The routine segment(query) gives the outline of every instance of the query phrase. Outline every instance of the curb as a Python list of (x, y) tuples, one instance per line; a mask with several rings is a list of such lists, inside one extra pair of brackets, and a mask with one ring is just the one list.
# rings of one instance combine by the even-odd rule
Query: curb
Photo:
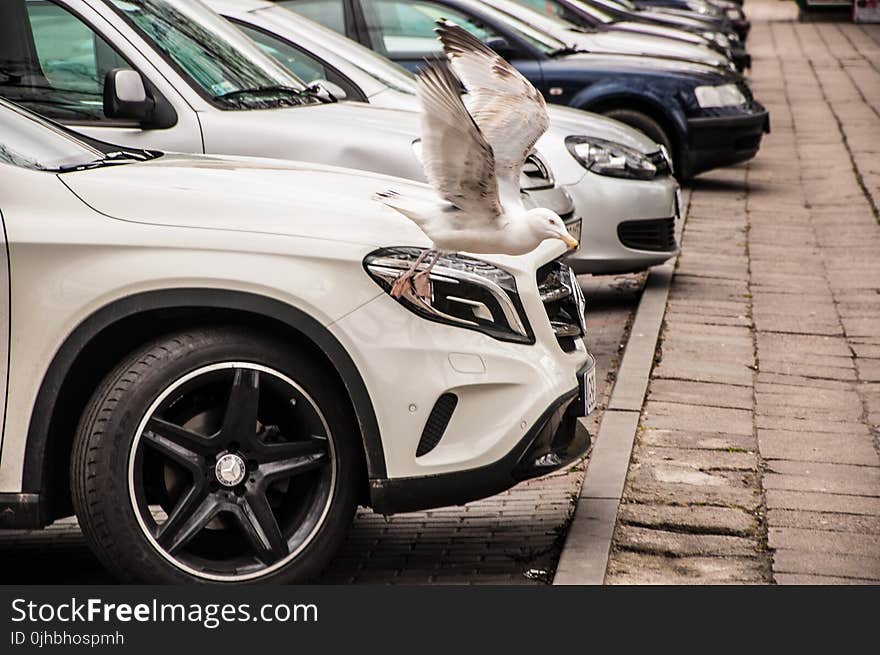
[[(578, 497), (575, 509), (553, 580), (552, 585), (600, 585), (604, 582), (619, 505), (621, 501), (642, 407), (647, 389), (677, 258), (650, 270), (636, 311), (631, 331), (608, 405), (603, 415), (594, 447)], [(677, 228), (679, 243), (690, 200), (690, 192), (685, 192), (680, 212), (682, 219)]]

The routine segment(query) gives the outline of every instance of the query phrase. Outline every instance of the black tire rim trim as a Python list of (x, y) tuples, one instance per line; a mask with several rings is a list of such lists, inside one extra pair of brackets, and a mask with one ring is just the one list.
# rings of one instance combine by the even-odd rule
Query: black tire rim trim
[[(325, 521), (332, 503), (337, 483), (337, 460), (334, 439), (327, 422), (314, 399), (298, 383), (276, 370), (252, 362), (230, 361), (202, 366), (175, 380), (155, 399), (141, 420), (130, 448), (127, 475), (130, 502), (140, 529), (156, 551), (176, 568), (203, 579), (225, 582), (241, 582), (265, 576), (287, 565), (312, 542)], [(159, 541), (168, 542), (166, 529), (164, 538), (149, 526), (143, 515), (144, 511), (149, 514), (142, 492), (144, 488), (140, 458), (145, 442), (185, 468), (197, 466), (195, 457), (217, 449), (217, 456), (228, 451), (224, 448), (237, 437), (232, 433), (243, 428), (241, 412), (227, 412), (233, 403), (228, 402), (220, 432), (209, 437), (154, 418), (155, 414), (177, 389), (201, 376), (233, 368), (233, 387), (229, 394), (246, 392), (258, 387), (260, 374), (269, 375), (291, 388), (308, 403), (324, 429), (327, 457), (322, 457), (312, 448), (302, 448), (302, 442), (262, 446), (274, 452), (261, 454), (254, 476), (252, 471), (246, 476), (241, 495), (226, 490), (212, 500), (205, 500), (216, 493), (201, 489), (194, 474), (192, 487), (177, 502), (199, 516), (201, 527), (189, 536), (193, 537), (221, 511), (233, 515), (255, 549), (254, 556), (263, 565), (241, 573), (219, 573), (211, 567), (192, 566), (177, 557)], [(309, 512), (311, 525), (303, 525), (286, 536), (260, 526), (271, 525), (271, 507), (252, 492), (291, 472), (304, 472), (329, 463), (329, 480), (318, 500), (324, 500)], [(206, 462), (204, 455), (198, 471), (204, 481)], [(182, 545), (177, 542), (171, 550), (178, 550)], [(167, 520), (177, 513), (176, 505)], [(180, 442), (186, 442), (189, 447), (181, 448)]]

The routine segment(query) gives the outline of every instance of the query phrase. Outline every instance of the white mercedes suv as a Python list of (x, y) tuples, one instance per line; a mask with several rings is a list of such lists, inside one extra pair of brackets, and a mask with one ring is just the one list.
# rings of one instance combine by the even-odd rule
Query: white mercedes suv
[(550, 240), (525, 257), (445, 256), (432, 272), (430, 303), (413, 296), (391, 298), (389, 281), (428, 245), (424, 235), (405, 219), (370, 199), (374, 191), (392, 186), (410, 194), (433, 193), (427, 186), (378, 174), (286, 161), (170, 154), (113, 146), (81, 136), (0, 99), (0, 268), (0, 380), (9, 391), (0, 401), (5, 418), (0, 446), (0, 528), (36, 528), (75, 512), (89, 542), (105, 565), (122, 580), (146, 582), (304, 581), (317, 574), (340, 545), (358, 503), (388, 513), (468, 502), (568, 464), (585, 452), (590, 438), (576, 420), (594, 406), (594, 361), (584, 345), (583, 297), (570, 269), (558, 261), (566, 247)]

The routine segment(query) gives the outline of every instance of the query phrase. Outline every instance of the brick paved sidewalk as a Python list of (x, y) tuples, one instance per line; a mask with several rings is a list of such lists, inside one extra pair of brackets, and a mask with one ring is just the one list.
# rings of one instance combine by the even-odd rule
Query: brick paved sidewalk
[(754, 21), (749, 47), (754, 59), (753, 90), (771, 111), (772, 131), (754, 162), (698, 178), (694, 184), (681, 257), (670, 296), (661, 341), (618, 520), (606, 581), (610, 583), (717, 583), (722, 582), (851, 583), (880, 581), (880, 223), (880, 26), (858, 26), (847, 23), (797, 23), (793, 4), (770, 0), (746, 0), (746, 11)]

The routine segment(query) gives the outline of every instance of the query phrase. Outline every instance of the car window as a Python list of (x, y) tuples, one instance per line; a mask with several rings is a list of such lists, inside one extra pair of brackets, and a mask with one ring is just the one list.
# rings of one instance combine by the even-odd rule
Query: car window
[(241, 30), (258, 44), (263, 51), (276, 59), (303, 81), (308, 83), (321, 79), (327, 79), (327, 69), (319, 60), (307, 54), (302, 50), (262, 31), (240, 23), (236, 23)]
[(568, 23), (572, 23), (576, 25), (582, 22), (576, 14), (563, 4), (554, 0), (513, 0), (517, 3), (553, 18), (561, 19), (562, 24)]
[(131, 68), (129, 64), (99, 35), (86, 23), (62, 7), (49, 0), (2, 0), (0, 11), (0, 89), (0, 94), (49, 117), (70, 122), (82, 121), (87, 122), (103, 120), (103, 85), (107, 72), (115, 68)]
[(343, 0), (281, 0), (278, 4), (288, 9), (296, 12), (341, 34), (346, 34)]
[(88, 164), (104, 157), (103, 153), (74, 138), (66, 132), (36, 116), (0, 100), (0, 163), (37, 170), (56, 171), (60, 169)]
[(611, 10), (621, 10), (625, 8), (621, 5), (611, 2), (585, 3), (578, 0), (573, 0), (572, 5), (591, 16), (600, 19), (603, 23), (613, 22), (614, 18), (602, 9), (607, 8)]
[(498, 34), (485, 25), (447, 6), (428, 1), (413, 0), (360, 0), (371, 44), (374, 49), (391, 57), (404, 57), (408, 58), (429, 56), (440, 53), (442, 49), (434, 31), (437, 20), (443, 18), (453, 21), (483, 41)]
[(221, 109), (246, 109), (267, 108), (311, 102), (302, 92), (305, 88), (303, 83), (275, 60), (267, 55), (237, 28), (199, 2), (176, 2), (172, 0), (104, 0), (112, 7), (166, 59), (198, 93)]
[(234, 23), (248, 36), (254, 40), (265, 53), (273, 57), (304, 82), (311, 83), (320, 80), (325, 80), (335, 83), (344, 90), (348, 99), (363, 99), (364, 95), (355, 84), (319, 59), (296, 45), (278, 38), (259, 29), (235, 21)]
[(329, 51), (383, 84), (405, 93), (414, 94), (416, 89), (413, 73), (384, 56), (337, 32), (296, 13), (288, 7), (278, 6), (264, 10), (269, 16), (277, 16), (285, 23), (293, 23), (308, 34), (313, 42), (320, 44), (324, 52)]

